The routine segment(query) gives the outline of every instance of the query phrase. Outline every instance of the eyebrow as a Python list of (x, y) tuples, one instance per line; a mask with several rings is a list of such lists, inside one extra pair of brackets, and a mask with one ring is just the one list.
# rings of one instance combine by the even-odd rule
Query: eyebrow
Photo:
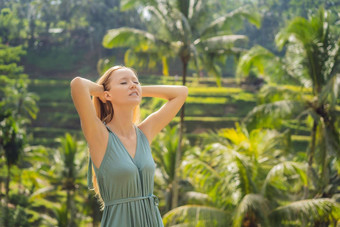
[(138, 78), (137, 77), (129, 76), (125, 76), (121, 78), (120, 77), (119, 81), (126, 79), (133, 78), (133, 79), (137, 79), (138, 82)]

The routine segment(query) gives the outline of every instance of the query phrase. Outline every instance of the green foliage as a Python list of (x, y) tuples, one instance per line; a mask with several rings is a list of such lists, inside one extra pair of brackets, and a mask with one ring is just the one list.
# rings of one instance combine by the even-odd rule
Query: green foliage
[(218, 209), (211, 207), (201, 206), (189, 205), (181, 206), (172, 210), (166, 214), (163, 218), (164, 226), (193, 226), (199, 227), (200, 226), (210, 226), (217, 227), (228, 226), (231, 224), (230, 220), (231, 216), (230, 213), (224, 212)]
[(300, 224), (304, 223), (306, 225), (312, 225), (313, 223), (324, 222), (333, 222), (338, 215), (335, 213), (339, 211), (338, 205), (332, 200), (330, 199), (313, 199), (309, 200), (305, 200), (293, 202), (287, 205), (282, 206), (277, 208), (272, 211), (270, 215), (272, 220), (273, 220), (272, 224), (280, 225), (288, 221), (292, 221), (299, 220)]
[[(240, 80), (241, 77), (247, 76), (252, 72), (251, 70), (255, 68), (257, 71), (255, 73), (262, 77), (266, 77), (267, 80), (271, 81), (271, 79), (279, 81), (282, 79), (284, 73), (282, 67), (281, 69), (281, 64), (280, 59), (266, 49), (260, 46), (254, 46), (247, 52), (243, 54), (239, 61), (236, 72), (237, 78)], [(266, 73), (264, 72), (266, 68)], [(267, 74), (269, 77), (267, 78)]]
[[(273, 166), (267, 174), (267, 175), (262, 187), (261, 192), (266, 198), (272, 201), (273, 200), (284, 203), (284, 201), (291, 200), (297, 200), (302, 197), (301, 193), (306, 186), (307, 188), (307, 176), (306, 174), (307, 170), (307, 166), (303, 163), (294, 162), (290, 161), (286, 161)], [(281, 181), (280, 179), (285, 179), (285, 181)]]
[[(198, 70), (197, 76), (188, 78), (189, 92), (186, 108), (187, 117), (185, 122), (189, 140), (199, 146), (186, 151), (187, 156), (183, 163), (187, 178), (182, 181), (181, 205), (164, 216), (166, 226), (244, 226), (250, 223), (263, 226), (323, 226), (339, 222), (339, 206), (338, 172), (340, 168), (337, 148), (339, 121), (339, 65), (338, 15), (321, 11), (305, 20), (321, 4), (321, 0), (285, 1), (204, 1), (198, 0), (166, 1), (168, 7), (159, 7), (159, 1), (149, 1), (121, 0), (120, 6), (124, 13), (119, 10), (119, 1), (19, 1), (3, 0), (0, 4), (0, 34), (2, 42), (0, 46), (0, 183), (4, 186), (4, 178), (9, 172), (11, 189), (9, 200), (15, 208), (9, 208), (9, 226), (66, 226), (70, 216), (79, 219), (72, 222), (80, 226), (90, 224), (90, 212), (96, 204), (88, 207), (90, 197), (85, 186), (86, 146), (74, 143), (76, 139), (65, 135), (66, 131), (82, 136), (79, 127), (79, 120), (70, 99), (68, 79), (36, 80), (31, 84), (19, 63), (25, 54), (24, 46), (29, 45), (27, 58), (22, 62), (28, 65), (28, 72), (36, 70), (37, 75), (43, 72), (67, 73), (71, 71), (85, 74), (91, 71), (90, 56), (101, 56), (103, 60), (98, 63), (98, 73), (105, 69), (107, 63), (113, 65), (125, 61), (126, 65), (134, 65), (143, 69), (155, 67), (161, 62), (164, 76), (172, 69), (172, 60), (179, 52), (184, 59), (190, 56), (189, 69)], [(170, 194), (166, 188), (171, 185), (177, 131), (173, 128), (160, 135), (153, 147), (155, 159), (160, 170), (162, 180), (156, 182), (157, 195), (164, 193), (163, 205)], [(242, 89), (232, 80), (222, 80), (227, 66), (232, 74), (234, 66), (226, 64), (228, 54), (236, 54), (235, 62), (248, 43), (253, 44), (262, 44), (266, 49), (257, 45), (241, 57), (240, 62), (246, 67), (237, 69), (241, 76), (257, 75), (269, 82), (259, 93)], [(237, 125), (234, 129), (221, 130), (219, 136), (210, 136), (214, 133), (198, 134), (209, 129), (232, 127), (235, 121), (240, 121), (250, 111), (246, 121), (249, 128), (280, 128), (283, 135), (274, 130), (255, 129), (251, 131)], [(101, 50), (101, 42), (106, 30), (116, 28), (124, 35), (113, 34), (113, 41), (120, 49), (115, 52)], [(308, 143), (313, 140), (311, 133), (315, 121), (318, 125), (315, 131), (315, 157), (312, 161), (313, 179), (308, 172), (307, 162), (311, 152), (305, 152)], [(181, 84), (176, 77), (149, 76), (140, 79), (146, 84)], [(165, 101), (144, 99), (142, 108), (144, 118)], [(259, 25), (259, 15), (248, 7), (242, 7), (246, 3), (257, 4), (264, 19), (261, 31), (255, 30)], [(304, 17), (292, 19), (286, 28), (282, 29), (276, 40), (282, 52), (273, 49), (273, 34), (297, 14)], [(338, 4), (328, 0), (324, 6), (337, 13)], [(27, 92), (28, 88), (40, 95), (40, 115), (36, 106), (37, 96)], [(26, 142), (25, 133), (31, 145), (44, 143), (53, 149), (29, 146)], [(73, 203), (68, 203), (66, 188), (77, 188), (70, 193)], [(4, 225), (5, 209), (1, 204), (0, 225)], [(5, 167), (5, 154), (12, 166), (8, 173)], [(198, 77), (207, 74), (217, 76), (214, 80)], [(216, 84), (216, 80), (226, 87), (214, 88), (208, 86)], [(37, 119), (30, 130), (25, 129), (33, 119)], [(123, 59), (120, 53), (130, 46), (134, 47), (127, 51)], [(300, 201), (305, 195), (306, 187), (309, 191), (309, 197)], [(139, 14), (145, 23), (141, 26), (138, 18)], [(53, 140), (62, 135), (62, 142)], [(231, 35), (244, 26), (244, 30)], [(178, 116), (170, 125), (179, 121)], [(129, 31), (126, 26), (136, 28)], [(258, 106), (251, 112), (257, 101)], [(13, 148), (21, 152), (13, 152)]]
[(269, 206), (268, 202), (262, 195), (254, 194), (246, 194), (240, 203), (236, 212), (236, 215), (233, 220), (233, 226), (235, 227), (242, 226), (243, 222), (247, 222), (248, 221), (253, 222), (255, 218), (255, 220), (265, 226), (269, 226), (269, 221), (267, 215), (270, 209)]
[(85, 144), (78, 142), (67, 132), (63, 138), (58, 138), (57, 141), (60, 142), (60, 146), (58, 150), (54, 157), (57, 163), (55, 168), (56, 180), (62, 182), (62, 189), (71, 191), (76, 189), (76, 181), (81, 178), (85, 176), (85, 172), (84, 168), (86, 165), (87, 160), (87, 156), (85, 150)]
[(17, 209), (13, 209), (7, 208), (10, 213), (10, 214), (7, 219), (8, 220), (4, 220), (9, 224), (6, 226), (10, 227), (14, 227), (19, 226), (26, 227), (30, 226), (30, 223), (28, 221), (28, 215), (22, 207), (18, 206)]
[(51, 72), (49, 71), (57, 70), (61, 72), (70, 70), (74, 69), (74, 66), (80, 62), (85, 55), (85, 51), (81, 49), (76, 50), (76, 52), (72, 46), (70, 47), (52, 47), (45, 51), (29, 51), (26, 57), (27, 61), (31, 66), (35, 66), (42, 71)]
[[(160, 186), (162, 187), (167, 184), (167, 188), (162, 190), (163, 193), (160, 192), (159, 194), (165, 194), (164, 198), (166, 206), (165, 205), (164, 211), (166, 212), (170, 210), (172, 198), (172, 188), (174, 180), (176, 168), (175, 163), (176, 165), (176, 158), (178, 147), (179, 140), (178, 133), (179, 130), (178, 125), (172, 126), (174, 127), (167, 126), (156, 138), (152, 144), (152, 149), (153, 157), (161, 174), (160, 176), (156, 177), (156, 185), (159, 181)], [(189, 141), (184, 137), (181, 142), (182, 150), (184, 154), (189, 147)], [(181, 197), (180, 200), (184, 200)]]
[(64, 205), (63, 203), (59, 209), (55, 209), (56, 217), (58, 223), (57, 226), (59, 227), (63, 227), (67, 226), (68, 215), (68, 211), (66, 207), (66, 206), (65, 202)]
[(0, 15), (0, 36), (2, 41), (0, 42), (9, 43), (19, 38), (25, 38), (26, 34), (22, 29), (22, 24), (21, 26), (20, 21), (12, 11), (10, 8), (4, 8), (0, 7), (1, 8)]
[[(192, 149), (187, 155), (183, 163), (184, 171), (190, 182), (195, 186), (195, 190), (208, 195), (213, 203), (209, 204), (182, 206), (168, 212), (164, 217), (165, 223), (170, 226), (177, 224), (189, 225), (203, 219), (207, 225), (226, 225), (225, 220), (231, 220), (227, 225), (242, 226), (248, 224), (267, 226), (277, 225), (282, 226), (287, 226), (294, 221), (297, 225), (333, 222), (337, 219), (338, 206), (333, 199), (319, 199), (299, 200), (304, 189), (307, 185), (307, 166), (303, 163), (286, 161), (289, 157), (286, 153), (290, 146), (289, 134), (281, 134), (273, 130), (254, 130), (249, 132), (243, 127), (236, 125), (236, 129), (227, 129), (221, 130), (218, 137), (212, 136), (213, 143), (207, 143), (202, 150), (198, 148)], [(210, 208), (215, 209), (214, 213), (216, 217), (210, 217)], [(217, 218), (224, 212), (225, 219)]]
[[(181, 61), (184, 68), (182, 73), (183, 81), (185, 81), (188, 64), (192, 60), (195, 69), (199, 71), (205, 70), (217, 78), (217, 84), (221, 86), (221, 69), (217, 63), (220, 62), (225, 63), (224, 55), (243, 51), (233, 47), (237, 46), (242, 46), (242, 41), (246, 41), (246, 37), (242, 35), (230, 35), (230, 23), (234, 24), (246, 19), (251, 23), (259, 25), (260, 21), (258, 14), (250, 11), (250, 7), (246, 7), (240, 8), (226, 15), (221, 15), (217, 18), (212, 18), (208, 16), (212, 9), (214, 4), (203, 1), (179, 1), (175, 2), (171, 1), (122, 1), (122, 9), (126, 10), (135, 7), (144, 6), (141, 16), (148, 14), (148, 18), (145, 18), (148, 32), (139, 29), (129, 28), (122, 28), (112, 29), (108, 31), (103, 40), (103, 45), (107, 48), (128, 47), (129, 49), (125, 54), (125, 63), (130, 65), (137, 66), (146, 65), (145, 59), (149, 59), (148, 67), (156, 67), (156, 61), (162, 60), (164, 74), (168, 75), (167, 69), (168, 69), (167, 59), (178, 57)], [(157, 30), (151, 25), (158, 24)], [(202, 21), (202, 23), (197, 23), (197, 21)]]
[[(321, 183), (316, 183), (318, 190), (325, 190), (325, 186), (330, 182), (327, 172), (331, 172), (332, 167), (331, 162), (340, 158), (338, 151), (340, 148), (340, 137), (335, 125), (336, 119), (336, 112), (335, 108), (339, 94), (340, 83), (338, 77), (340, 70), (338, 66), (340, 62), (339, 39), (335, 37), (335, 32), (330, 25), (330, 17), (327, 11), (321, 8), (317, 12), (308, 19), (298, 17), (294, 19), (283, 29), (276, 35), (276, 42), (279, 48), (287, 47), (284, 58), (281, 62), (281, 67), (292, 80), (288, 82), (297, 84), (312, 91), (306, 94), (301, 91), (288, 92), (285, 87), (281, 88), (277, 86), (262, 89), (261, 94), (264, 104), (258, 106), (248, 115), (246, 119), (251, 127), (281, 127), (283, 118), (292, 118), (297, 120), (306, 119), (311, 119), (311, 141), (308, 149), (309, 161), (309, 175), (310, 181), (316, 181)], [(316, 163), (319, 169), (318, 180), (311, 176), (313, 169), (314, 155), (316, 158)], [(256, 61), (256, 57), (253, 58), (247, 62)]]

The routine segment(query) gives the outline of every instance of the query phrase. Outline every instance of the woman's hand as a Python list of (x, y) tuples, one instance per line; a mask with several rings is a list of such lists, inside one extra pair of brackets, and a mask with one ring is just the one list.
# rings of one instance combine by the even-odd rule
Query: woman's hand
[(101, 102), (106, 103), (105, 92), (104, 91), (100, 93), (98, 97), (101, 101)]
[(95, 84), (97, 85), (96, 88), (97, 89), (94, 89), (91, 93), (91, 95), (100, 99), (102, 101), (100, 102), (106, 103), (105, 93), (103, 85), (101, 85)]

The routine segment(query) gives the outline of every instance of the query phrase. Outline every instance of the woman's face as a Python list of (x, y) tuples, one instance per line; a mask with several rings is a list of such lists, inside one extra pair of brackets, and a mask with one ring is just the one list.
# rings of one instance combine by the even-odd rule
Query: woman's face
[(108, 92), (107, 100), (111, 101), (113, 106), (118, 105), (126, 105), (135, 106), (140, 104), (142, 96), (142, 92), (141, 87), (139, 81), (134, 72), (129, 69), (119, 69), (114, 71), (110, 77), (109, 82), (110, 88)]

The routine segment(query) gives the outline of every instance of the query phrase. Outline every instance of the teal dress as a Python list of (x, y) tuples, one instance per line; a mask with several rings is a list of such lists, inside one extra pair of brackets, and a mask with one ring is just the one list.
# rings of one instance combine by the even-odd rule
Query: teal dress
[(116, 134), (104, 123), (109, 132), (109, 137), (107, 147), (101, 164), (98, 169), (89, 158), (88, 179), (89, 188), (93, 188), (92, 181), (92, 165), (94, 168), (96, 175), (100, 193), (105, 205), (101, 222), (101, 227), (163, 227), (162, 219), (158, 207), (158, 199), (153, 193), (155, 167), (155, 163), (152, 157), (150, 146), (146, 137), (142, 131), (135, 125), (137, 140), (136, 153), (133, 159)]

